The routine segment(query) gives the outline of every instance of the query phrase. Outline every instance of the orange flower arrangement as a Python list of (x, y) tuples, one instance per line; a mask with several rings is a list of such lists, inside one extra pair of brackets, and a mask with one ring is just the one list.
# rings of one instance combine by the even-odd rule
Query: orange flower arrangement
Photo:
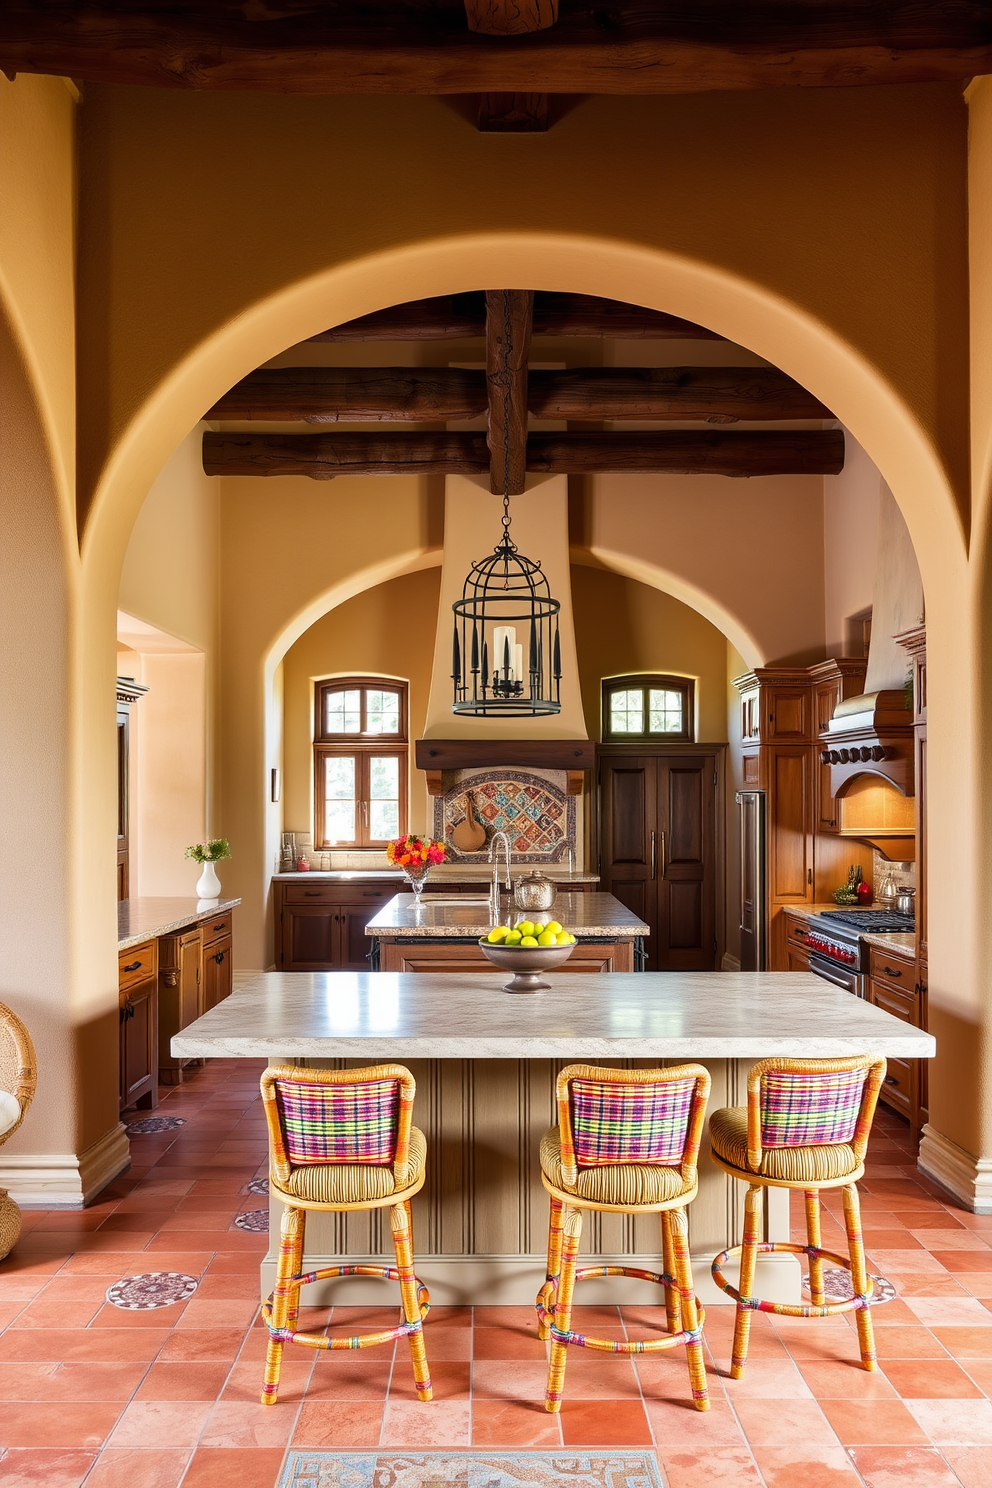
[(443, 842), (410, 835), (387, 842), (386, 852), (389, 862), (403, 868), (413, 869), (440, 864), (446, 859), (446, 848)]

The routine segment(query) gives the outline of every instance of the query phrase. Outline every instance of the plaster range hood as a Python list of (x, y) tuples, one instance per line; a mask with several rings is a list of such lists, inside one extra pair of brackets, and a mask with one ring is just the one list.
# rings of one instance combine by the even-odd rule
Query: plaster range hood
[(856, 777), (865, 776), (894, 785), (904, 798), (915, 796), (914, 736), (912, 702), (906, 652), (897, 637), (921, 622), (923, 609), (922, 583), (908, 530), (888, 488), (883, 483), (880, 492), (878, 544), (872, 610), (872, 625), (864, 693), (839, 702), (826, 728), (819, 733), (821, 763), (829, 765), (831, 794), (850, 798)]

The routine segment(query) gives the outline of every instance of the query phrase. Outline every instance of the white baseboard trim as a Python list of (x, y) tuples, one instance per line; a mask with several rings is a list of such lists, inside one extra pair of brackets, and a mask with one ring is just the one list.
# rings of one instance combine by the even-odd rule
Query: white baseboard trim
[[(546, 1258), (542, 1255), (415, 1256), (416, 1271), (435, 1305), (532, 1305), (546, 1275)], [(576, 1288), (576, 1305), (659, 1305), (664, 1298), (660, 1288), (651, 1282), (605, 1276), (581, 1282)], [(301, 1290), (303, 1304), (322, 1307), (334, 1302), (351, 1305), (382, 1305), (387, 1283), (375, 1278), (345, 1277), (310, 1284)], [(758, 1295), (769, 1301), (801, 1302), (801, 1269), (795, 1256), (785, 1253), (771, 1253), (758, 1256), (755, 1287)], [(709, 1271), (713, 1253), (692, 1256), (694, 1282), (700, 1301), (706, 1306), (732, 1303), (732, 1299), (716, 1286)], [(579, 1266), (625, 1265), (652, 1270), (661, 1268), (660, 1258), (636, 1255), (618, 1256), (580, 1256)], [(304, 1264), (306, 1272), (345, 1263), (394, 1265), (394, 1260), (386, 1256), (345, 1257), (306, 1254)], [(261, 1298), (273, 1292), (277, 1258), (272, 1252), (260, 1263)], [(726, 1267), (725, 1276), (736, 1285), (739, 1265), (733, 1262)]]
[(740, 959), (729, 952), (725, 952), (721, 961), (721, 970), (725, 972), (739, 972), (741, 968)]
[(992, 1158), (975, 1156), (933, 1128), (929, 1123), (923, 1129), (918, 1161), (920, 1170), (943, 1188), (967, 1209), (978, 1215), (992, 1215)]
[(81, 1208), (90, 1202), (117, 1176), (130, 1165), (130, 1149), (124, 1126), (119, 1123), (81, 1154), (19, 1154), (0, 1152), (0, 1189), (5, 1189), (22, 1209), (43, 1208)]

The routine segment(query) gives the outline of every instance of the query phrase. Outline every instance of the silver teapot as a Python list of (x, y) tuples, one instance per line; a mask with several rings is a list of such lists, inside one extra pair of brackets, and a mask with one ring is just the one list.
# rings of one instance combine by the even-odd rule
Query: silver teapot
[(557, 893), (556, 884), (535, 869), (530, 873), (517, 878), (514, 885), (513, 894), (515, 905), (522, 911), (542, 911), (550, 909), (554, 903)]

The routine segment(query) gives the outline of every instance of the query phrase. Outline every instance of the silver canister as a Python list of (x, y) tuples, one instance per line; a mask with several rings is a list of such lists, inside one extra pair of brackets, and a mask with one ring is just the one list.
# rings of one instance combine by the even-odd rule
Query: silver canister
[(555, 883), (536, 870), (528, 874), (518, 877), (514, 885), (513, 895), (516, 906), (522, 911), (542, 911), (550, 909), (554, 903), (557, 893)]

